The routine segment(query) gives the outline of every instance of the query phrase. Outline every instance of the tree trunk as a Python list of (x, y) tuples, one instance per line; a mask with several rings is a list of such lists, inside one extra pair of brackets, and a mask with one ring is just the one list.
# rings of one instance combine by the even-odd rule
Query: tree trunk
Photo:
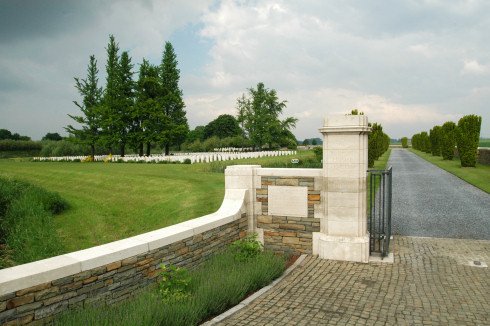
[(125, 156), (125, 143), (122, 143), (120, 149), (120, 156), (123, 157)]
[(149, 142), (148, 141), (147, 146), (146, 155), (149, 156), (150, 156), (151, 152), (151, 143)]
[(93, 144), (91, 144), (91, 153), (92, 161), (95, 161), (95, 145)]
[(141, 158), (144, 154), (144, 145), (142, 141), (139, 145), (139, 155)]
[(165, 144), (165, 156), (168, 156), (169, 154), (169, 144)]

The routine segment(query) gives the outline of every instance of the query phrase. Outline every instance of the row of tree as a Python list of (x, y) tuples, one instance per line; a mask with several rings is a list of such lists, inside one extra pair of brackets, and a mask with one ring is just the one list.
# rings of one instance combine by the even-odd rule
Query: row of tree
[(119, 53), (119, 46), (111, 34), (107, 47), (106, 80), (105, 88), (99, 87), (97, 62), (93, 54), (90, 58), (86, 79), (75, 78), (75, 85), (82, 98), (81, 102), (73, 101), (80, 110), (82, 115), (69, 115), (79, 126), (70, 125), (65, 128), (78, 142), (89, 145), (93, 157), (96, 146), (102, 146), (112, 151), (119, 149), (120, 156), (124, 156), (127, 145), (142, 156), (146, 145), (146, 156), (150, 153), (153, 144), (160, 144), (168, 156), (171, 146), (180, 149), (183, 143), (187, 145), (199, 143), (213, 137), (220, 139), (232, 138), (245, 145), (260, 149), (267, 145), (270, 148), (296, 145), (296, 140), (290, 129), (296, 126), (297, 119), (290, 117), (280, 121), (279, 117), (286, 105), (286, 101), (279, 101), (276, 90), (266, 88), (263, 83), (258, 83), (256, 88), (251, 88), (237, 100), (237, 118), (230, 115), (222, 115), (205, 126), (199, 126), (189, 132), (182, 92), (179, 86), (180, 73), (177, 67), (177, 57), (170, 42), (166, 42), (161, 63), (157, 67), (144, 59), (139, 68), (138, 81), (133, 80), (133, 67), (128, 52)]
[(27, 136), (23, 136), (17, 133), (13, 133), (9, 130), (5, 129), (0, 129), (0, 140), (13, 140), (17, 141), (19, 140), (23, 141), (27, 141), (31, 140), (31, 138)]
[(441, 156), (445, 160), (453, 160), (456, 145), (458, 151), (462, 167), (475, 167), (482, 119), (479, 115), (466, 115), (459, 120), (457, 126), (454, 122), (449, 121), (440, 126), (434, 126), (429, 133), (425, 131), (412, 136), (412, 148), (430, 153), (435, 156)]
[(171, 43), (165, 43), (161, 64), (157, 66), (151, 64), (144, 58), (139, 68), (139, 74), (137, 82), (133, 80), (133, 70), (134, 66), (127, 51), (120, 53), (115, 38), (111, 35), (106, 50), (107, 54), (106, 71), (106, 83), (105, 88), (99, 87), (97, 61), (94, 55), (90, 56), (86, 79), (75, 78), (75, 86), (82, 98), (81, 102), (74, 101), (75, 105), (79, 108), (82, 114), (78, 116), (69, 115), (80, 127), (70, 125), (64, 128), (80, 142), (91, 146), (91, 156), (95, 155), (95, 146), (103, 146), (113, 151), (118, 148), (120, 155), (124, 156), (126, 146), (130, 146), (142, 156), (145, 143), (148, 156), (154, 143), (163, 144), (167, 155), (171, 145), (179, 145), (184, 142), (188, 131), (188, 126), (181, 89), (179, 87), (180, 72), (177, 68), (177, 58)]

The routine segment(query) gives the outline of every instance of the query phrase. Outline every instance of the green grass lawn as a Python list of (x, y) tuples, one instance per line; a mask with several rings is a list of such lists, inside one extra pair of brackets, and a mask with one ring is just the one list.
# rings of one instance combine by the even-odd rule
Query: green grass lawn
[[(57, 192), (69, 202), (70, 209), (55, 217), (54, 224), (67, 252), (78, 250), (110, 242), (164, 227), (214, 212), (219, 208), (224, 195), (224, 174), (209, 172), (211, 164), (140, 164), (132, 163), (118, 164), (51, 162), (35, 162), (9, 159), (0, 161), (0, 175), (23, 180), (42, 187), (48, 190)], [(315, 156), (310, 151), (291, 156), (250, 159), (221, 162), (223, 166), (233, 164), (260, 164), (264, 166), (289, 165), (292, 157), (303, 159)]]
[(409, 150), (428, 161), (445, 170), (490, 194), (490, 166), (487, 165), (477, 164), (475, 168), (469, 167), (462, 167), (459, 159), (455, 157), (452, 161), (444, 160), (438, 156), (433, 156), (429, 154), (410, 148)]

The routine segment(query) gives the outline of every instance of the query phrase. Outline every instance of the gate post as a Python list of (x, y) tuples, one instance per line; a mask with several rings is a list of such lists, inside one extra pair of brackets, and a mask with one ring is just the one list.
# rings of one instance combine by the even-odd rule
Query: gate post
[(323, 135), (323, 188), (322, 192), (323, 212), (320, 222), (320, 232), (313, 233), (313, 254), (319, 255), (320, 258), (338, 260), (362, 262), (369, 262), (369, 236), (367, 232), (366, 185), (368, 162), (368, 135), (370, 131), (367, 116), (361, 115), (338, 115), (326, 117), (324, 124), (320, 131)]

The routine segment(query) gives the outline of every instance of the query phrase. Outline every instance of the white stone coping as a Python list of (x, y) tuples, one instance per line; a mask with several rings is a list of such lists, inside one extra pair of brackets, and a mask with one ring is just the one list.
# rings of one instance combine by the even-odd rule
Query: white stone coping
[(147, 252), (221, 226), (241, 218), (241, 214), (246, 212), (247, 189), (227, 189), (221, 207), (214, 213), (164, 228), (125, 239), (86, 249), (5, 269), (0, 270), (0, 296), (13, 292), (72, 275)]
[(324, 169), (316, 169), (294, 168), (259, 168), (255, 170), (257, 176), (267, 176), (290, 177), (321, 177)]

